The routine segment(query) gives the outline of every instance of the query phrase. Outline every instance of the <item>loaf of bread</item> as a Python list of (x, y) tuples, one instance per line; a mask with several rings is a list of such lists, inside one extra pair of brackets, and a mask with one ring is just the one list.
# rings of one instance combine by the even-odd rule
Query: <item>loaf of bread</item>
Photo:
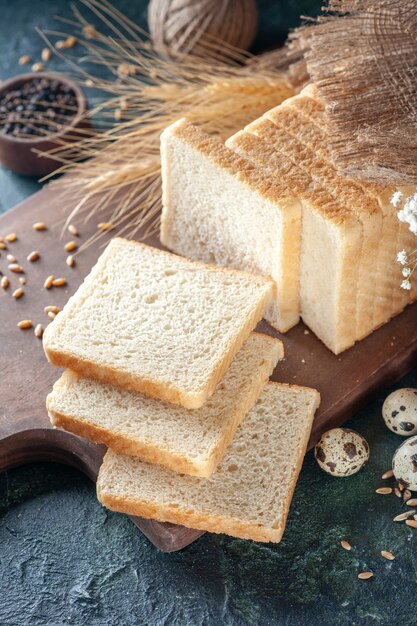
[(181, 524), (193, 528), (266, 542), (279, 542), (283, 533), (292, 496), (307, 444), (314, 414), (319, 402), (319, 393), (311, 389), (272, 383), (268, 383), (254, 407), (240, 425), (216, 472), (208, 479), (182, 475), (109, 450), (106, 455), (98, 477), (97, 492), (99, 500), (108, 508), (133, 515)]
[[(324, 108), (313, 85), (298, 93), (247, 126), (226, 141), (227, 154), (221, 143), (200, 133), (198, 142), (194, 137), (192, 127), (183, 121), (167, 130), (162, 141), (164, 203), (161, 238), (167, 246), (192, 258), (247, 269), (249, 255), (245, 246), (257, 249), (256, 266), (263, 274), (269, 272), (285, 302), (288, 284), (297, 285), (297, 294), (293, 291), (291, 296), (292, 310), (299, 312), (303, 320), (335, 354), (342, 352), (400, 312), (406, 304), (417, 298), (417, 287), (407, 293), (400, 289), (401, 273), (395, 262), (396, 251), (409, 248), (411, 236), (404, 224), (400, 223), (390, 202), (392, 190), (345, 179), (334, 167), (326, 141)], [(277, 238), (273, 248), (267, 243), (277, 237), (271, 209), (269, 239), (257, 198), (245, 200), (243, 208), (237, 201), (239, 175), (228, 166), (233, 160), (232, 152), (244, 159), (244, 168), (252, 167), (270, 188), (276, 183), (282, 191), (275, 196), (284, 216), (291, 200), (300, 202), (301, 210), (291, 221), (292, 234), (287, 230), (286, 246), (297, 250), (298, 258), (286, 263), (280, 253), (284, 245), (284, 238)], [(240, 223), (247, 223), (251, 241), (247, 244)], [(278, 330), (285, 331), (289, 326), (267, 318)], [(279, 320), (283, 301), (276, 299)], [(228, 226), (229, 215), (233, 215), (233, 227)], [(185, 185), (186, 193), (181, 196), (181, 190)], [(222, 155), (221, 159), (214, 158), (213, 154)], [(230, 176), (223, 176), (226, 168)]]
[(55, 365), (73, 370), (80, 375), (125, 388), (192, 409), (201, 407), (213, 393), (235, 355), (263, 315), (273, 295), (273, 282), (261, 276), (199, 264), (142, 244), (117, 238), (112, 240), (84, 282), (44, 333), (43, 342), (47, 357)]
[(98, 443), (103, 443), (117, 452), (139, 457), (150, 463), (157, 463), (174, 471), (206, 477), (212, 474), (230, 443), (238, 426), (257, 400), (278, 361), (283, 358), (283, 347), (281, 342), (266, 335), (252, 333), (236, 355), (212, 397), (200, 409), (190, 410), (147, 397), (143, 395), (90, 379), (82, 378), (68, 369), (60, 378), (47, 398), (47, 408), (52, 424)]

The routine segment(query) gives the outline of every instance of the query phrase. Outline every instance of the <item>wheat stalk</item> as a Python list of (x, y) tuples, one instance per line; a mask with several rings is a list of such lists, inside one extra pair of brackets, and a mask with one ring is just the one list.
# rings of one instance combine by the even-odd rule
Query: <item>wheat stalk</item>
[[(77, 8), (73, 8), (74, 20), (62, 20), (76, 36), (84, 53), (75, 58), (56, 50), (83, 84), (105, 92), (108, 98), (97, 103), (88, 113), (99, 130), (86, 130), (83, 139), (70, 145), (58, 145), (47, 155), (56, 159), (60, 165), (55, 173), (71, 173), (53, 182), (70, 198), (80, 198), (67, 221), (81, 214), (87, 219), (99, 219), (100, 210), (111, 208), (111, 222), (118, 232), (128, 237), (139, 236), (143, 239), (157, 230), (161, 201), (159, 138), (163, 129), (180, 117), (185, 117), (223, 140), (294, 92), (283, 72), (276, 69), (274, 55), (268, 65), (268, 57), (263, 55), (261, 65), (254, 70), (253, 58), (245, 52), (227, 46), (213, 47), (212, 57), (205, 59), (188, 54), (178, 55), (174, 60), (160, 58), (153, 49), (145, 33), (106, 0), (82, 0), (83, 4), (100, 20), (107, 33), (94, 29)], [(52, 50), (54, 37), (64, 38), (69, 34), (61, 31), (48, 31), (41, 34)], [(97, 73), (83, 68), (88, 64), (99, 68)], [(102, 236), (100, 230), (85, 246)], [(101, 77), (104, 69), (107, 77)]]

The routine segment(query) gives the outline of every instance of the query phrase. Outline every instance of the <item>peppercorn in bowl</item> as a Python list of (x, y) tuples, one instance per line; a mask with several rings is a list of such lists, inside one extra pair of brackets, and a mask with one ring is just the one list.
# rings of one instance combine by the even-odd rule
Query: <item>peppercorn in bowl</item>
[(87, 101), (79, 86), (62, 75), (50, 73), (28, 73), (13, 78), (3, 83), (0, 88), (0, 162), (15, 172), (23, 175), (43, 176), (48, 174), (59, 167), (59, 161), (42, 155), (55, 147), (80, 140), (83, 130), (89, 126), (89, 122), (86, 118)]

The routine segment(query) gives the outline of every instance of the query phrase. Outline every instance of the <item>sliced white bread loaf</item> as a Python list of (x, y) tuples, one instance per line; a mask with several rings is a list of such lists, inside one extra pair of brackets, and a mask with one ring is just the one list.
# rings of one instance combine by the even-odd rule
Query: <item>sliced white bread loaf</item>
[(97, 492), (100, 502), (110, 509), (147, 518), (181, 524), (193, 528), (266, 542), (279, 542), (283, 533), (292, 496), (305, 452), (315, 410), (319, 404), (319, 392), (306, 388), (268, 383), (255, 406), (243, 421), (216, 472), (208, 479), (180, 475), (155, 465), (148, 464), (132, 457), (119, 455), (111, 450), (107, 452), (98, 477)]
[(52, 424), (98, 443), (103, 443), (117, 452), (138, 457), (150, 463), (156, 463), (177, 472), (206, 477), (212, 474), (232, 439), (237, 427), (257, 400), (278, 361), (283, 358), (283, 347), (281, 341), (253, 332), (236, 355), (212, 397), (200, 409), (189, 410), (90, 379), (85, 379), (68, 370), (60, 378), (47, 398), (47, 408)]
[(44, 333), (43, 340), (46, 355), (53, 364), (70, 369), (82, 375), (190, 408), (200, 408), (212, 394), (233, 358), (263, 314), (271, 299), (273, 282), (260, 276), (198, 264), (142, 244), (117, 238), (112, 240), (84, 282)]
[(164, 245), (178, 253), (194, 259), (271, 276), (276, 284), (275, 301), (266, 314), (266, 319), (278, 330), (284, 332), (296, 324), (299, 318), (299, 298), (298, 287), (301, 208), (299, 200), (289, 196), (287, 188), (278, 181), (269, 180), (263, 171), (224, 146), (219, 140), (206, 134), (185, 120), (179, 120), (164, 131), (161, 137), (161, 152), (163, 191), (163, 208), (161, 226), (161, 240)]

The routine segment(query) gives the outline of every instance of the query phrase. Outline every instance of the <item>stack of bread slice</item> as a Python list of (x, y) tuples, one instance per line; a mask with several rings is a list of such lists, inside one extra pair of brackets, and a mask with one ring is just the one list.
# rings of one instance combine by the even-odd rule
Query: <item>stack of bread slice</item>
[(183, 119), (173, 124), (163, 133), (161, 143), (163, 186), (163, 206), (161, 240), (167, 247), (190, 258), (258, 273), (272, 277), (276, 287), (274, 303), (265, 317), (278, 331), (285, 332), (301, 318), (335, 355), (342, 352), (383, 324), (417, 298), (417, 288), (408, 293), (401, 289), (401, 269), (396, 262), (396, 251), (409, 247), (412, 235), (398, 219), (390, 201), (393, 190), (347, 179), (340, 175), (332, 163), (325, 133), (325, 110), (314, 86), (309, 86), (299, 94), (288, 99), (228, 139), (225, 145)]
[(274, 282), (263, 276), (197, 263), (150, 247), (118, 238), (112, 240), (85, 281), (44, 333), (44, 348), (49, 361), (66, 369), (47, 398), (47, 408), (53, 425), (109, 447), (97, 483), (98, 498), (106, 506), (117, 511), (262, 541), (279, 541), (283, 532), (287, 513), (308, 440), (314, 413), (320, 400), (315, 390), (267, 381), (284, 352), (281, 341), (252, 331), (274, 299)]

